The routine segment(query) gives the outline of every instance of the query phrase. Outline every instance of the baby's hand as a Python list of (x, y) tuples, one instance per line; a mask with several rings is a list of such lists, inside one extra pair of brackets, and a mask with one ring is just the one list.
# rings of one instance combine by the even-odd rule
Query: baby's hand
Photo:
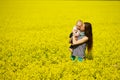
[(78, 32), (75, 30), (73, 30), (73, 34), (76, 34)]

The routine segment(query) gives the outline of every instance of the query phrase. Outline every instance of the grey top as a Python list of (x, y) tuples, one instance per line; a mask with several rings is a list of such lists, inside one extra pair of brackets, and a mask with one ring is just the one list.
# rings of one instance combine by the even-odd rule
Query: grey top
[[(76, 56), (83, 58), (85, 57), (86, 44), (87, 43), (81, 43), (83, 44), (75, 45), (73, 48), (73, 54), (71, 55)], [(80, 32), (80, 37), (79, 35), (78, 40), (83, 38), (85, 35), (85, 33), (84, 32)]]

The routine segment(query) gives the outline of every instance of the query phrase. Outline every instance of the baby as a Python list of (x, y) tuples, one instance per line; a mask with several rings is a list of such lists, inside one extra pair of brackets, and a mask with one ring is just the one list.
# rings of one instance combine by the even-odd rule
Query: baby
[(73, 28), (73, 33), (74, 31), (73, 35), (74, 33), (76, 40), (78, 40), (78, 36), (80, 36), (80, 31), (75, 25)]
[[(80, 30), (76, 27), (78, 26), (74, 26), (72, 31), (69, 37), (70, 39), (69, 43), (72, 44), (73, 44), (73, 34), (75, 35), (75, 39), (78, 40), (78, 38), (80, 35)], [(71, 44), (70, 47), (69, 46), (71, 53), (72, 51), (73, 46)], [(74, 32), (75, 33), (73, 33), (73, 32)]]
[[(83, 24), (83, 21), (82, 20), (78, 20), (76, 23), (76, 25), (74, 26), (72, 31), (69, 36), (70, 40), (69, 43), (72, 44), (73, 44), (73, 36), (72, 38), (73, 34), (74, 34), (75, 35), (75, 39), (78, 40), (78, 37), (82, 35), (79, 34), (81, 34), (80, 29)], [(74, 46), (72, 45), (70, 45), (69, 49), (71, 52), (72, 54)], [(74, 32), (74, 33), (73, 33), (73, 32)]]

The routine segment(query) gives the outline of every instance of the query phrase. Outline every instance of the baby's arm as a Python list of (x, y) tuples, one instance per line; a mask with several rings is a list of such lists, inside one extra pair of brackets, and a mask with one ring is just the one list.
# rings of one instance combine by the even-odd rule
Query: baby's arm
[(72, 44), (73, 40), (73, 33), (71, 32), (69, 36), (69, 43)]
[(72, 44), (72, 37), (69, 39), (69, 43)]

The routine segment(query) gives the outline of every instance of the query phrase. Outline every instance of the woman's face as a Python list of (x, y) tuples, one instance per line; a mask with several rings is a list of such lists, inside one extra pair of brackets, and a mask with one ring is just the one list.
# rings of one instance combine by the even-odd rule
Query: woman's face
[(85, 31), (85, 24), (84, 24), (80, 27), (80, 31)]

